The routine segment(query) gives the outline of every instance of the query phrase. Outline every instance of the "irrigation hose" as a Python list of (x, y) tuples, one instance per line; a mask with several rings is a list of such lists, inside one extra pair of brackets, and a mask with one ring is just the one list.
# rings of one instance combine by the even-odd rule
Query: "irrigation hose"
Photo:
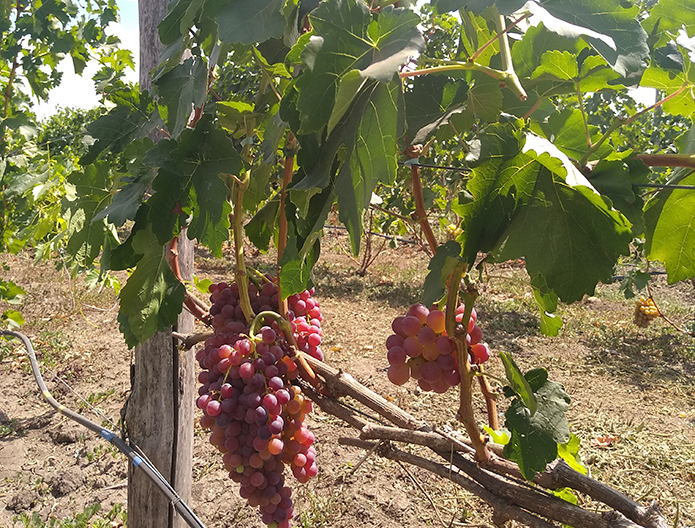
[(206, 528), (204, 524), (181, 498), (167, 481), (152, 464), (137, 453), (136, 449), (127, 443), (115, 433), (87, 419), (83, 416), (67, 408), (56, 401), (48, 390), (42, 377), (33, 347), (29, 339), (19, 332), (0, 330), (0, 335), (14, 337), (20, 339), (27, 351), (35, 380), (45, 399), (60, 413), (96, 433), (116, 447), (129, 458), (135, 468), (142, 470), (145, 474), (159, 489), (191, 528)]

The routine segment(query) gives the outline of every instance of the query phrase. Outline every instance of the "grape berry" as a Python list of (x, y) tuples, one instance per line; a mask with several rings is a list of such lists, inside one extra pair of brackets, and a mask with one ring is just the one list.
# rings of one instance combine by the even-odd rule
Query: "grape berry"
[[(422, 390), (444, 393), (447, 389), (460, 384), (460, 377), (455, 343), (447, 334), (445, 328), (446, 313), (436, 308), (430, 310), (422, 304), (412, 305), (406, 315), (397, 317), (392, 324), (393, 334), (386, 339), (388, 366), (387, 374), (390, 381), (397, 385), (404, 385), (411, 377), (415, 379)], [(477, 315), (474, 309), (468, 322), (467, 344), (471, 363), (481, 364), (489, 359), (490, 353), (488, 346), (481, 342), (482, 332), (476, 324)], [(461, 324), (465, 308), (462, 304), (457, 310), (456, 321)]]
[[(297, 377), (297, 367), (289, 356), (290, 347), (274, 321), (262, 327), (257, 335), (251, 337), (239, 303), (238, 285), (223, 283), (210, 285), (212, 306), (210, 310), (215, 335), (205, 341), (205, 347), (197, 352), (196, 357), (202, 370), (198, 377), (200, 384), (197, 406), (205, 413), (200, 420), (201, 426), (211, 431), (210, 441), (223, 455), (223, 462), (232, 480), (240, 485), (239, 493), (251, 506), (260, 508), (262, 521), (272, 528), (286, 528), (294, 514), (290, 488), (285, 485), (284, 470), (288, 465), (297, 480), (303, 484), (317, 474), (316, 455), (313, 436), (304, 423), (304, 418), (312, 409), (312, 403), (304, 397), (300, 388), (289, 383)], [(324, 359), (320, 348), (322, 316), (318, 304), (309, 291), (288, 298), (288, 314), (298, 346), (313, 357)], [(278, 309), (277, 288), (270, 280), (260, 289), (249, 283), (249, 295), (255, 312)]]

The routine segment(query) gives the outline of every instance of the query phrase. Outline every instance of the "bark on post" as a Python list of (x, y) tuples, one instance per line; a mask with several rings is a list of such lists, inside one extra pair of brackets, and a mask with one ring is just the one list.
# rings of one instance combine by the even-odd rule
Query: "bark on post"
[[(191, 493), (194, 401), (194, 363), (190, 353), (177, 350), (177, 343), (168, 332), (158, 334), (142, 345), (136, 347), (132, 386), (126, 417), (128, 434), (178, 492), (183, 500), (190, 503)], [(159, 491), (132, 464), (129, 469), (128, 504), (128, 524), (130, 528), (184, 528), (186, 525)], [(139, 0), (140, 66), (139, 82), (141, 91), (151, 89), (150, 72), (158, 63), (161, 46), (158, 35), (157, 26), (166, 13), (167, 0)], [(182, 278), (191, 280), (193, 268), (193, 244), (183, 233), (178, 242), (179, 262)], [(185, 309), (179, 317), (176, 330), (183, 333), (192, 333), (194, 324), (193, 318)], [(161, 139), (161, 134), (152, 140)]]

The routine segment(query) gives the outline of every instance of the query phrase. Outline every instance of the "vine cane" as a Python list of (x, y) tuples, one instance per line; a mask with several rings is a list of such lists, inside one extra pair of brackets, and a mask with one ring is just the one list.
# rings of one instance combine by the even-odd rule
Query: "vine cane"
[(137, 446), (131, 446), (113, 432), (100, 426), (57, 402), (48, 390), (42, 377), (33, 347), (29, 339), (21, 333), (10, 331), (0, 330), (0, 335), (14, 337), (20, 339), (27, 351), (35, 380), (45, 399), (60, 413), (96, 433), (115, 446), (130, 459), (135, 468), (142, 470), (167, 498), (174, 508), (191, 528), (206, 528), (205, 524), (200, 520), (189, 506), (185, 503), (174, 489), (154, 466), (136, 451)]

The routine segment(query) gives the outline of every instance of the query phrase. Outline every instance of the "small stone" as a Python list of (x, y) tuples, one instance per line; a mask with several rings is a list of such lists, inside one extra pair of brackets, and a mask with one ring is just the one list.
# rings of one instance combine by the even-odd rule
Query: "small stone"
[(82, 436), (82, 429), (79, 427), (72, 427), (64, 424), (53, 430), (49, 431), (49, 435), (55, 444), (70, 444), (79, 442)]

